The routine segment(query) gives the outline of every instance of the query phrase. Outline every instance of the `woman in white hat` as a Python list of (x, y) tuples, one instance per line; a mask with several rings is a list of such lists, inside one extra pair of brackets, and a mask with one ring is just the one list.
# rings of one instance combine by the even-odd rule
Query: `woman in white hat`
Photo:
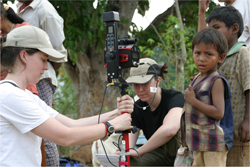
[[(145, 144), (137, 149), (142, 159), (142, 166), (173, 166), (177, 151), (181, 144), (179, 127), (180, 129), (180, 120), (184, 103), (184, 95), (180, 92), (173, 90), (169, 90), (160, 88), (159, 85), (162, 77), (164, 80), (164, 73), (166, 73), (166, 65), (160, 66), (153, 60), (148, 58), (140, 59), (140, 65), (136, 68), (131, 68), (130, 72), (130, 76), (126, 81), (129, 83), (133, 84), (133, 88), (136, 94), (140, 99), (135, 102), (134, 111), (131, 115), (132, 117), (132, 125), (137, 127), (138, 129), (137, 133), (129, 135), (130, 144), (130, 148), (134, 148), (139, 134), (139, 130), (142, 130), (147, 140)], [(132, 150), (130, 152), (131, 160), (131, 166), (141, 166), (139, 157), (136, 151)]]
[[(1, 51), (1, 63), (7, 70), (8, 74), (5, 80), (0, 81), (0, 90), (1, 94), (0, 99), (0, 148), (1, 152), (0, 161), (0, 166), (41, 166), (41, 156), (39, 136), (60, 145), (69, 146), (86, 144), (105, 137), (111, 132), (107, 130), (110, 125), (116, 130), (123, 130), (132, 128), (131, 123), (131, 118), (130, 114), (133, 110), (133, 101), (128, 95), (117, 99), (118, 109), (101, 115), (101, 123), (97, 124), (98, 120), (97, 116), (77, 120), (73, 120), (67, 117), (62, 115), (47, 105), (37, 96), (26, 89), (27, 85), (37, 83), (44, 71), (48, 69), (47, 63), (48, 59), (53, 60), (59, 60), (65, 56), (53, 49), (48, 36), (43, 30), (32, 26), (22, 26), (11, 31), (7, 36), (6, 42), (4, 47)], [(128, 112), (125, 114), (121, 115), (120, 112)]]

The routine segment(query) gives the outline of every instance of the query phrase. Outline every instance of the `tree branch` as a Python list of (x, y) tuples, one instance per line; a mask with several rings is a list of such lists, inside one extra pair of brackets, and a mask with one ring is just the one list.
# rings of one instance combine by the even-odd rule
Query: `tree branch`
[[(165, 22), (166, 21), (168, 16), (171, 14), (175, 15), (176, 16), (174, 11), (175, 9), (174, 3), (173, 5), (166, 10), (166, 11), (161, 14), (160, 14), (152, 21), (152, 25), (153, 23), (154, 27), (158, 27), (156, 26), (160, 25), (161, 22)], [(180, 8), (190, 1), (191, 0), (178, 0), (179, 4), (179, 6)], [(147, 31), (149, 30), (153, 27), (150, 25), (144, 30)]]

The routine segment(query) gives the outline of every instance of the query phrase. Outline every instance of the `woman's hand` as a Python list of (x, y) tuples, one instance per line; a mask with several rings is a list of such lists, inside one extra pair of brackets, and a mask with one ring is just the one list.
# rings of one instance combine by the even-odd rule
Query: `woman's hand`
[(131, 114), (133, 111), (134, 107), (134, 103), (133, 99), (129, 96), (127, 95), (122, 96), (121, 98), (119, 97), (117, 97), (117, 105), (118, 111), (120, 114), (123, 113), (127, 113)]
[[(129, 153), (130, 152), (130, 156), (135, 157), (135, 158), (139, 158), (139, 155), (138, 154), (140, 154), (138, 149), (135, 151), (136, 150), (130, 149)], [(140, 155), (141, 158), (143, 155)], [(136, 151), (137, 151), (137, 152)]]
[[(130, 149), (129, 153), (130, 153), (130, 156), (135, 157), (135, 158), (139, 158), (139, 155), (138, 155), (139, 152), (138, 152), (138, 149), (137, 152), (135, 150), (132, 149)], [(116, 155), (120, 155), (120, 150), (118, 149), (116, 150), (116, 152), (115, 152)], [(140, 155), (140, 157), (142, 157), (142, 155)], [(138, 153), (137, 152), (138, 152)]]
[(122, 131), (126, 130), (131, 129), (134, 127), (132, 126), (131, 125), (131, 120), (132, 122), (131, 115), (127, 113), (125, 113), (109, 121), (108, 122), (112, 125), (114, 126), (116, 132), (117, 131)]

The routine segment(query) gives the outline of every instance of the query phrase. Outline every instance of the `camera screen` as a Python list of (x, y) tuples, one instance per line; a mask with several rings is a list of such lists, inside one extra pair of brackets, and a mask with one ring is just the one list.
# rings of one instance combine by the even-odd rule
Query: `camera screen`
[(133, 59), (139, 59), (139, 55), (137, 53), (133, 53), (133, 55), (132, 53)]
[(108, 26), (108, 32), (109, 34), (113, 34), (113, 26)]

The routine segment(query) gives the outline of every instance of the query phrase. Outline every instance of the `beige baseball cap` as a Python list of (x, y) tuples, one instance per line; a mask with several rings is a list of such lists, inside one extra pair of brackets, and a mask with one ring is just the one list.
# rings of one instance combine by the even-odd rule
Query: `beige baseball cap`
[(156, 72), (159, 77), (160, 73), (160, 69), (158, 65), (153, 59), (147, 58), (143, 58), (139, 60), (140, 65), (137, 67), (132, 67), (130, 70), (130, 75), (126, 80), (127, 83), (136, 84), (146, 84), (151, 81), (156, 74)]
[(16, 28), (9, 33), (8, 32), (6, 42), (4, 47), (9, 47), (7, 46), (16, 47), (20, 47), (37, 49), (45, 53), (49, 56), (49, 60), (51, 61), (55, 61), (62, 60), (65, 56), (59, 52), (54, 49), (49, 39), (49, 37), (46, 32), (39, 28), (32, 26), (26, 25), (28, 26), (23, 26)]

